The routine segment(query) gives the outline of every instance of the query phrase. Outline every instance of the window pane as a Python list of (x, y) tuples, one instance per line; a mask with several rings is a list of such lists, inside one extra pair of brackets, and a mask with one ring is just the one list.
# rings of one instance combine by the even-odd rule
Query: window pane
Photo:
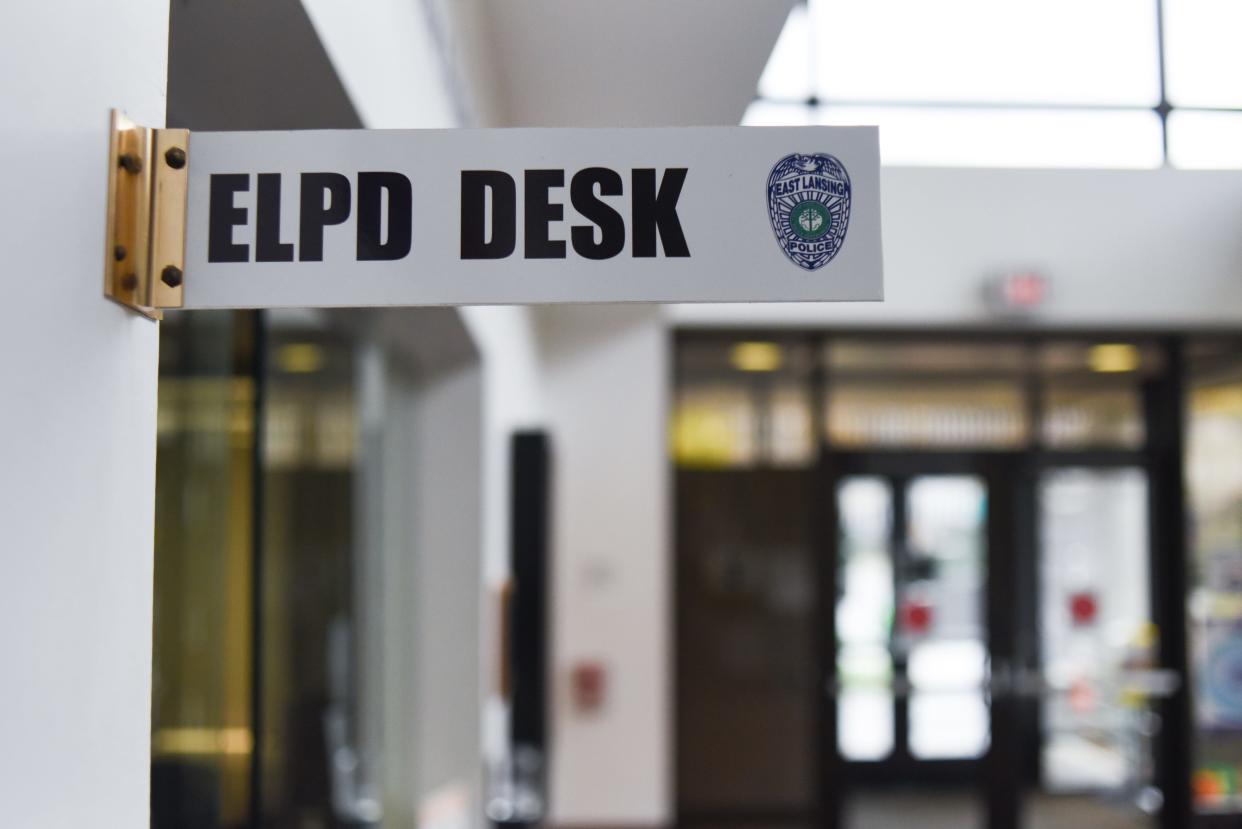
[(811, 43), (806, 6), (800, 3), (792, 9), (759, 82), (759, 93), (762, 97), (780, 100), (803, 100), (810, 97), (814, 87), (812, 74)]
[(723, 467), (753, 464), (758, 454), (756, 443), (756, 413), (753, 398), (745, 388), (722, 384), (683, 387), (678, 393), (673, 418), (672, 447), (678, 465), (697, 467)]
[(906, 376), (916, 373), (923, 377), (959, 376), (963, 374), (1005, 374), (1017, 381), (1027, 366), (1027, 352), (1022, 344), (1003, 341), (961, 342), (939, 342), (920, 339), (901, 342), (890, 342), (874, 339), (859, 340), (834, 339), (826, 350), (825, 361), (835, 376), (859, 374)]
[(1154, 105), (1158, 98), (1156, 15), (1153, 0), (1012, 0), (1003, 3), (989, 0), (812, 0), (812, 25), (816, 39), (816, 69), (819, 95), (827, 100), (963, 102)]
[(764, 428), (765, 458), (774, 465), (795, 466), (809, 464), (814, 458), (815, 442), (810, 395), (804, 387), (795, 385), (787, 385), (771, 389), (767, 396)]
[[(1044, 472), (1039, 482), (1040, 604), (1039, 641), (1045, 681), (1051, 692), (1041, 698), (1043, 735), (1042, 760), (1045, 784), (1054, 791), (1112, 790), (1121, 801), (1124, 793), (1149, 783), (1150, 743), (1142, 738), (1141, 728), (1147, 709), (1128, 688), (1142, 681), (1141, 666), (1150, 661), (1153, 630), (1150, 622), (1147, 476), (1135, 468), (1104, 469), (1062, 468)], [(1130, 815), (1135, 827), (1147, 825), (1138, 815)]]
[(1021, 382), (1025, 359), (1022, 346), (1005, 342), (948, 343), (913, 340), (897, 343), (842, 338), (831, 341), (824, 358), (830, 375), (826, 427), (831, 440), (836, 446), (978, 447), (1021, 446), (1028, 438), (1028, 426)]
[(156, 829), (209, 825), (230, 829), (253, 824), (249, 809), (253, 750), (251, 577), (253, 510), (254, 383), (250, 375), (253, 357), (252, 322), (247, 314), (222, 311), (198, 311), (171, 315), (161, 324), (155, 541), (151, 766), (151, 828)]
[(837, 495), (841, 529), (840, 550), (841, 591), (836, 606), (837, 633), (839, 638), (838, 671), (840, 686), (838, 697), (838, 750), (847, 760), (878, 760), (892, 754), (895, 739), (893, 679), (893, 663), (889, 648), (894, 602), (893, 564), (889, 545), (893, 519), (892, 504), (893, 493), (888, 483), (882, 478), (854, 477), (840, 483)]
[(842, 533), (840, 541), (842, 591), (836, 606), (837, 633), (843, 646), (886, 646), (890, 637), (894, 602), (893, 570), (889, 543), (892, 521), (892, 492), (884, 478), (855, 477), (842, 483), (838, 492), (838, 506)]
[(1136, 384), (1102, 382), (1097, 377), (1092, 384), (1080, 382), (1044, 386), (1042, 436), (1045, 446), (1056, 449), (1107, 448), (1137, 449), (1142, 445), (1145, 435), (1141, 407), (1140, 390)]
[(938, 382), (889, 382), (849, 381), (836, 384), (829, 398), (827, 428), (831, 442), (840, 447), (1000, 448), (1021, 446), (1027, 439), (1027, 425), (1020, 388), (1006, 382), (978, 382), (948, 379)]
[(1162, 139), (1159, 118), (1151, 110), (1109, 111), (1036, 109), (980, 109), (925, 107), (830, 107), (820, 110), (820, 123), (880, 125), (881, 162), (889, 165), (1118, 168), (1147, 169), (1159, 167), (1162, 162)]
[[(1242, 169), (1242, 113), (1173, 111), (1170, 116), (1169, 135), (1170, 160), (1173, 165), (1184, 168)], [(1242, 80), (1237, 83), (1242, 88)]]
[(1242, 51), (1238, 47), (1238, 38), (1242, 25), (1242, 4), (1234, 0), (1165, 0), (1165, 25), (1167, 77), (1169, 97), (1178, 106), (1242, 107)]
[(1192, 689), (1194, 701), (1195, 800), (1200, 811), (1237, 815), (1242, 814), (1242, 789), (1238, 784), (1242, 758), (1242, 573), (1242, 464), (1237, 463), (1242, 454), (1242, 360), (1233, 344), (1199, 343), (1189, 356), (1188, 435), (1185, 466), (1192, 516), (1192, 577), (1187, 603), (1190, 628)]
[[(357, 367), (353, 342), (320, 322), (270, 313), (262, 454), (263, 565), (261, 635), (263, 662), (258, 686), (264, 713), (257, 736), (262, 762), (262, 813), (256, 826), (327, 825), (339, 809), (365, 807), (367, 782), (378, 769), (380, 754), (369, 752), (362, 724), (373, 715), (356, 695), (362, 668), (363, 614), (353, 601), (362, 555), (357, 529), (363, 519), (355, 511), (359, 491)], [(340, 758), (361, 751), (366, 764), (342, 773)]]
[(908, 561), (898, 602), (905, 608), (924, 607), (930, 615), (925, 629), (903, 628), (902, 637), (908, 649), (908, 677), (911, 686), (909, 747), (914, 757), (924, 759), (968, 758), (983, 755), (989, 741), (988, 708), (983, 689), (986, 671), (986, 652), (983, 612), (983, 586), (985, 582), (987, 492), (982, 480), (967, 476), (924, 476), (913, 479), (908, 487), (909, 521), (907, 532)]
[(1041, 435), (1046, 447), (1056, 449), (1113, 448), (1136, 449), (1141, 447), (1145, 437), (1141, 395), (1142, 383), (1162, 368), (1160, 353), (1148, 344), (1129, 342), (1109, 342), (1057, 341), (1042, 345), (1038, 351), (1038, 367), (1041, 375), (1042, 397)]
[(742, 126), (808, 126), (814, 124), (814, 109), (804, 104), (777, 103), (760, 100), (751, 103), (741, 121)]
[(894, 697), (892, 687), (892, 661), (887, 648), (881, 646), (865, 647), (842, 644), (838, 664), (838, 674), (841, 680), (841, 688), (837, 698), (838, 728), (838, 748), (842, 757), (850, 761), (881, 760), (890, 755), (894, 747)]

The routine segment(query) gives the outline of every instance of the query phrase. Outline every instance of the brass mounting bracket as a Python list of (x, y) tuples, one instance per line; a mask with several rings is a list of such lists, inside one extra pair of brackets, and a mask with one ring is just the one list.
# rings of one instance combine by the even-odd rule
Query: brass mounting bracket
[(189, 163), (189, 130), (139, 127), (120, 112), (112, 110), (109, 149), (107, 221), (104, 292), (107, 297), (153, 319), (162, 319), (161, 309), (183, 306), (186, 219)]

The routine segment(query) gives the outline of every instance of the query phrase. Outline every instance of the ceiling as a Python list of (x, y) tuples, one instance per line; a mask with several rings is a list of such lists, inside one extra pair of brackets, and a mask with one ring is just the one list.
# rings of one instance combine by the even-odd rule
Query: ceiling
[(498, 93), (498, 119), (506, 126), (664, 126), (737, 124), (754, 96), (759, 76), (795, 0), (488, 0), (482, 6), (489, 32), (491, 59)]

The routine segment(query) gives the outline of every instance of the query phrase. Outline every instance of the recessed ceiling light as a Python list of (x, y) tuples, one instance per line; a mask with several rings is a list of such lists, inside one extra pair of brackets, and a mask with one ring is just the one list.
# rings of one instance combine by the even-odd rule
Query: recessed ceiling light
[(300, 374), (317, 372), (322, 368), (325, 361), (325, 355), (321, 346), (311, 343), (289, 343), (279, 347), (276, 352), (276, 365), (282, 372)]
[(781, 366), (783, 358), (782, 349), (778, 344), (770, 342), (751, 341), (736, 343), (731, 350), (730, 360), (733, 367), (741, 371), (752, 372), (769, 372), (778, 370)]
[(1092, 371), (1102, 373), (1120, 373), (1136, 371), (1140, 364), (1140, 356), (1139, 351), (1135, 346), (1128, 344), (1100, 344), (1092, 347), (1088, 354), (1088, 364)]

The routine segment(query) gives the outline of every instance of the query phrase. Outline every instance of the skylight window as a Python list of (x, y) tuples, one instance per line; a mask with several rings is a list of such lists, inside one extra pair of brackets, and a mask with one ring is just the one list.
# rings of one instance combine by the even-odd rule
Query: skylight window
[(1164, 0), (1165, 19), (1161, 21), (1157, 0), (803, 0), (791, 12), (759, 84), (759, 96), (742, 123), (755, 125), (839, 123), (880, 124), (882, 160), (888, 164), (1150, 168), (1166, 163), (1190, 167), (1242, 167), (1242, 51), (1233, 44), (1242, 28), (1242, 0)]
[(1134, 0), (811, 0), (809, 9), (814, 35), (818, 97), (832, 101), (1154, 106), (1159, 100), (1158, 52), (1155, 15), (1147, 3)]
[(771, 100), (804, 101), (815, 93), (811, 35), (807, 6), (799, 2), (792, 10), (780, 35), (759, 82), (759, 96)]
[(1163, 162), (1160, 118), (1151, 110), (1079, 110), (1071, 109), (908, 107), (833, 107), (822, 108), (818, 123), (846, 125), (874, 124), (880, 127), (881, 157), (885, 164), (917, 166), (1101, 168), (1157, 168)]
[(1242, 108), (1242, 50), (1238, 41), (1242, 36), (1242, 3), (1237, 0), (1165, 0), (1165, 35), (1169, 99), (1176, 106), (1214, 108)]

